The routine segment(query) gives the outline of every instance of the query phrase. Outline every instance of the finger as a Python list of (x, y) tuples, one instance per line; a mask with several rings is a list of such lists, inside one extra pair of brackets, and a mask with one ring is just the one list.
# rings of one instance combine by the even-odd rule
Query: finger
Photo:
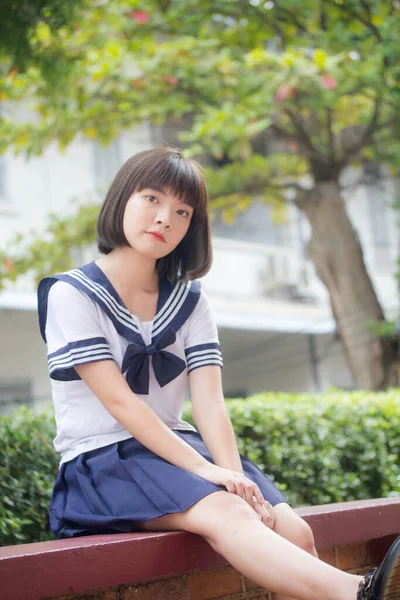
[(276, 519), (275, 512), (272, 506), (269, 502), (265, 502), (265, 507), (267, 511), (270, 516), (272, 527), (274, 527)]
[(262, 518), (262, 521), (264, 525), (270, 529), (273, 529), (274, 523), (272, 518), (269, 514), (268, 517)]
[(236, 494), (245, 500), (246, 500), (243, 483), (240, 481), (235, 481)]
[(244, 475), (241, 474), (241, 476), (245, 482), (250, 484), (252, 487), (253, 493), (256, 497), (258, 502), (262, 505), (265, 501), (265, 500), (259, 488), (256, 483), (255, 483), (250, 479)]
[(265, 507), (256, 501), (255, 501), (254, 505), (254, 509), (261, 518), (264, 518), (268, 513)]
[(253, 508), (255, 512), (258, 519), (259, 520), (262, 522), (262, 516), (259, 512), (255, 506)]
[(264, 504), (269, 513), (275, 518), (275, 512), (273, 507), (268, 501), (264, 501)]
[(263, 524), (269, 528), (272, 529), (274, 524), (274, 520), (272, 515), (271, 514), (267, 509), (265, 506), (263, 506), (262, 519)]
[(241, 496), (252, 508), (254, 504), (253, 500), (253, 496), (252, 485), (250, 485), (246, 482), (241, 483), (242, 494)]
[(271, 517), (271, 516), (267, 509), (264, 505), (259, 505), (260, 507), (260, 513), (262, 517), (262, 519), (268, 521)]
[(267, 527), (271, 529), (273, 528), (273, 520), (270, 514), (265, 506), (258, 503), (256, 503), (255, 507), (255, 511), (256, 511), (263, 524)]
[(262, 504), (255, 502), (254, 508), (258, 515), (261, 516), (261, 519), (264, 525), (272, 529), (274, 525), (275, 521), (275, 516), (272, 507), (266, 501)]
[(236, 493), (236, 490), (233, 481), (229, 480), (227, 480), (224, 485), (229, 493)]
[(265, 502), (265, 500), (259, 488), (256, 484), (253, 484), (253, 492), (257, 499), (260, 504), (264, 504)]
[(253, 490), (252, 486), (247, 485), (244, 489), (246, 502), (252, 507), (254, 507), (254, 502), (253, 498), (254, 498), (253, 494)]

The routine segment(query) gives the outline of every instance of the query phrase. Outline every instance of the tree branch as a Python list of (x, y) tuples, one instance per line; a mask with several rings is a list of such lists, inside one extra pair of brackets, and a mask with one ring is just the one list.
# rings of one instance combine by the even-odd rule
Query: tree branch
[(305, 147), (303, 143), (303, 139), (299, 133), (295, 132), (290, 132), (275, 124), (271, 124), (268, 129), (274, 134), (276, 138), (281, 139), (288, 141), (292, 139), (302, 146), (302, 151), (301, 153), (303, 157), (311, 160), (312, 161), (318, 162), (318, 161), (322, 163), (324, 159), (324, 155), (311, 147)]
[(309, 35), (309, 33), (304, 25), (287, 9), (282, 7), (278, 4), (276, 0), (275, 0), (275, 4), (276, 12), (278, 12), (282, 15), (283, 19), (284, 20), (285, 20), (284, 16), (287, 15), (286, 16), (291, 22), (293, 24), (303, 33)]
[[(296, 181), (287, 181), (281, 184), (273, 184), (269, 179), (268, 182), (266, 181), (264, 186), (261, 182), (256, 183), (254, 182), (248, 184), (244, 183), (235, 193), (255, 195), (262, 194), (269, 190), (274, 191), (284, 191), (289, 189), (293, 189), (299, 192), (307, 192), (308, 190)], [(222, 198), (231, 196), (233, 194), (220, 194), (216, 193), (211, 195), (211, 200), (218, 198)]]
[(359, 153), (362, 148), (366, 145), (369, 139), (374, 132), (377, 128), (379, 116), (380, 109), (382, 104), (382, 98), (377, 96), (375, 99), (374, 110), (369, 124), (364, 130), (360, 137), (359, 141), (354, 144), (349, 146), (345, 155), (343, 159), (346, 165), (350, 159)]
[(276, 137), (280, 138), (281, 139), (289, 140), (291, 138), (296, 134), (287, 130), (286, 130), (280, 126), (275, 124), (271, 124), (269, 128), (271, 130), (272, 130)]
[(265, 187), (257, 186), (254, 185), (246, 186), (244, 191), (247, 193), (253, 193), (255, 194), (264, 191), (269, 188), (273, 190), (280, 191), (286, 190), (289, 188), (295, 189), (297, 191), (307, 191), (307, 188), (304, 187), (296, 181), (288, 181), (281, 184), (273, 184), (269, 182)]
[(329, 141), (330, 157), (332, 162), (335, 162), (336, 157), (335, 146), (335, 140), (332, 129), (332, 109), (328, 108), (326, 109), (327, 113), (327, 119), (328, 135)]
[[(365, 19), (358, 13), (354, 11), (350, 10), (348, 3), (338, 4), (331, 0), (324, 0), (327, 2), (333, 7), (345, 13), (349, 16), (357, 20), (367, 27), (373, 34), (379, 43), (383, 42), (380, 32), (372, 22)], [(362, 0), (360, 0), (361, 4), (367, 9), (367, 12), (370, 16), (370, 7)]]
[(400, 118), (396, 115), (387, 121), (383, 123), (379, 124), (375, 127), (374, 132), (381, 131), (390, 127), (396, 123), (399, 119)]
[(374, 24), (373, 25), (372, 18), (371, 9), (366, 0), (360, 0), (360, 4), (363, 6), (367, 13), (370, 20), (365, 23), (374, 34), (378, 41), (381, 42), (383, 41), (380, 32)]
[(283, 110), (289, 117), (294, 127), (297, 132), (296, 137), (300, 144), (312, 155), (316, 157), (321, 157), (321, 153), (314, 147), (308, 134), (305, 129), (301, 119), (291, 110), (291, 109), (287, 108)]
[(204, 94), (196, 88), (185, 88), (178, 84), (175, 88), (175, 90), (179, 91), (184, 94), (186, 94), (189, 99), (197, 106), (199, 100), (208, 105), (215, 107), (220, 107), (221, 103), (212, 99)]

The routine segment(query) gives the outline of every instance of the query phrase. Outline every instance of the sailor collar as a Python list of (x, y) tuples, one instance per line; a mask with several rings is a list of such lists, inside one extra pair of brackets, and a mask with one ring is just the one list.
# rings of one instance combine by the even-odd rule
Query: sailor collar
[(181, 359), (163, 349), (175, 343), (176, 334), (192, 313), (200, 297), (200, 285), (198, 281), (172, 283), (165, 277), (159, 279), (159, 293), (156, 314), (152, 322), (150, 345), (146, 345), (141, 333), (138, 319), (130, 313), (116, 290), (100, 267), (94, 261), (81, 267), (43, 279), (38, 287), (38, 307), (41, 336), (46, 341), (45, 332), (47, 313), (47, 303), (49, 291), (56, 281), (64, 281), (85, 293), (107, 314), (119, 334), (130, 342), (127, 348), (121, 370), (127, 373), (128, 383), (134, 392), (147, 394), (149, 383), (149, 357), (152, 356), (155, 374), (160, 386), (164, 386), (181, 373), (187, 365)]

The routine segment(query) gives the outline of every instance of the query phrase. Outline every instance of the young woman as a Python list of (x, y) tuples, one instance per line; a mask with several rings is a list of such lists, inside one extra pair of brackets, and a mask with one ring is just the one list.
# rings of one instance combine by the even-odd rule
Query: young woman
[[(362, 578), (342, 572), (318, 560), (311, 529), (292, 509), (282, 494), (252, 462), (239, 455), (233, 429), (225, 407), (221, 381), (222, 361), (216, 326), (209, 303), (197, 279), (210, 269), (211, 255), (207, 192), (200, 168), (174, 148), (165, 147), (138, 153), (123, 165), (111, 185), (98, 219), (97, 236), (101, 258), (79, 268), (41, 280), (38, 292), (40, 330), (48, 346), (48, 358), (57, 426), (55, 449), (61, 453), (60, 469), (51, 499), (50, 516), (51, 528), (58, 537), (147, 530), (185, 530), (201, 535), (238, 570), (275, 594), (275, 599), (323, 600), (388, 599), (400, 598), (400, 537), (379, 569)], [(181, 419), (185, 387), (189, 380), (195, 428)]]

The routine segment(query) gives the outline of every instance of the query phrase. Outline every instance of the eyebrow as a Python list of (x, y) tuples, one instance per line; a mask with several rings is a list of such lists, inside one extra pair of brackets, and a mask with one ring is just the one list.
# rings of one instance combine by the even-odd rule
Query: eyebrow
[[(160, 193), (165, 196), (167, 196), (167, 194), (164, 188), (152, 187), (148, 187), (150, 188), (145, 188), (151, 191), (155, 191)], [(192, 208), (194, 207), (188, 202), (184, 199), (179, 199), (180, 204), (184, 204)]]

